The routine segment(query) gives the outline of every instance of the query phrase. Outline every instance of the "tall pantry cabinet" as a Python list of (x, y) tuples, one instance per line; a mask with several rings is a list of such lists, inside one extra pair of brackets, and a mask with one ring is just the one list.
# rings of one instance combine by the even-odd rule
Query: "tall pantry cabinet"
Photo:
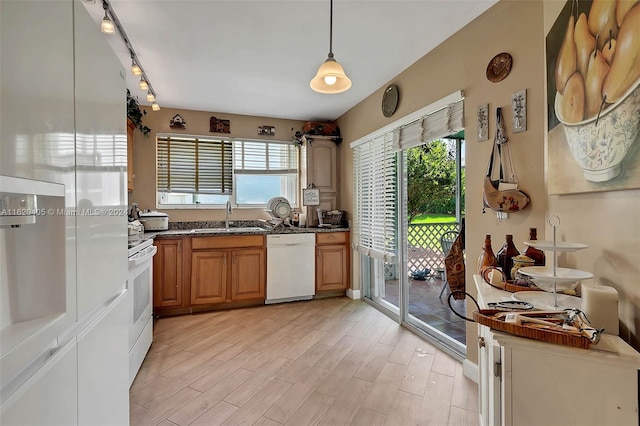
[(319, 198), (320, 204), (316, 206), (306, 206), (307, 222), (307, 226), (314, 227), (318, 225), (319, 221), (317, 214), (317, 208), (329, 211), (337, 209), (339, 181), (338, 162), (338, 149), (337, 144), (332, 140), (336, 137), (320, 136), (308, 136), (307, 141), (302, 147), (301, 159), (302, 181), (301, 188), (315, 188), (319, 190)]

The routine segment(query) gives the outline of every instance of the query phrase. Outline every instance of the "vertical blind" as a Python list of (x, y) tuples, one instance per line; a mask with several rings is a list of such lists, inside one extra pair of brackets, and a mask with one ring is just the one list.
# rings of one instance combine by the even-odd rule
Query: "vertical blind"
[(157, 137), (157, 190), (163, 192), (189, 193), (200, 194), (232, 194), (232, 142), (228, 140), (201, 138), (171, 137)]
[(356, 215), (355, 230), (357, 237), (356, 249), (370, 256), (394, 263), (396, 257), (397, 239), (397, 154), (393, 147), (393, 134), (385, 133), (354, 147), (354, 175)]
[(262, 141), (235, 141), (234, 146), (234, 168), (236, 173), (249, 174), (297, 174), (298, 168), (298, 153), (295, 147), (292, 143), (270, 141), (266, 142)]
[(353, 154), (355, 207), (354, 231), (355, 235), (354, 248), (364, 254), (390, 262), (396, 261), (398, 245), (398, 217), (400, 216), (398, 194), (398, 151), (417, 146), (456, 133), (464, 128), (463, 100), (462, 92), (458, 92), (436, 103), (439, 107), (428, 106), (404, 122), (395, 123), (352, 143)]

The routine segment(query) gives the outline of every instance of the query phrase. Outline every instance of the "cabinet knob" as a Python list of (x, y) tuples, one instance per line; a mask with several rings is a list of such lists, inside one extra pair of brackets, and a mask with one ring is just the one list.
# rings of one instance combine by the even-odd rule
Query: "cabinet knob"
[(479, 337), (478, 340), (478, 344), (479, 348), (483, 348), (486, 347), (486, 343), (484, 337)]

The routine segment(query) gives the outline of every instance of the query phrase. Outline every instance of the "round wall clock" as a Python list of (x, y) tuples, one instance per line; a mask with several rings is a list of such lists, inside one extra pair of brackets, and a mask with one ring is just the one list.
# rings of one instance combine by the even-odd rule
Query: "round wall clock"
[(398, 104), (399, 96), (398, 87), (394, 84), (390, 84), (385, 90), (383, 94), (382, 101), (382, 112), (385, 117), (391, 117), (396, 110)]
[(488, 80), (495, 83), (501, 81), (506, 78), (509, 74), (511, 70), (512, 64), (512, 56), (509, 54), (504, 52), (499, 54), (492, 58), (487, 67), (486, 76)]

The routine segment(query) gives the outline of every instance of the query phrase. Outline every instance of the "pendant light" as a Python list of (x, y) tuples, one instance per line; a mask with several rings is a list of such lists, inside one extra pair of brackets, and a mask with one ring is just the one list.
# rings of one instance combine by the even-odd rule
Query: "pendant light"
[(102, 33), (105, 34), (110, 35), (115, 33), (115, 27), (113, 23), (109, 17), (108, 16), (108, 5), (104, 0), (103, 2), (103, 7), (105, 14), (100, 27)]
[(155, 97), (154, 93), (150, 90), (149, 90), (146, 96), (147, 102), (153, 102), (155, 101)]
[(158, 103), (157, 102), (153, 102), (152, 105), (152, 110), (155, 111), (159, 111), (160, 109), (160, 107)]
[(311, 80), (310, 87), (317, 92), (327, 94), (335, 94), (345, 92), (352, 86), (352, 82), (346, 75), (343, 68), (334, 58), (332, 50), (332, 32), (333, 10), (333, 0), (330, 0), (330, 47), (328, 57), (324, 63), (320, 67), (315, 77)]

